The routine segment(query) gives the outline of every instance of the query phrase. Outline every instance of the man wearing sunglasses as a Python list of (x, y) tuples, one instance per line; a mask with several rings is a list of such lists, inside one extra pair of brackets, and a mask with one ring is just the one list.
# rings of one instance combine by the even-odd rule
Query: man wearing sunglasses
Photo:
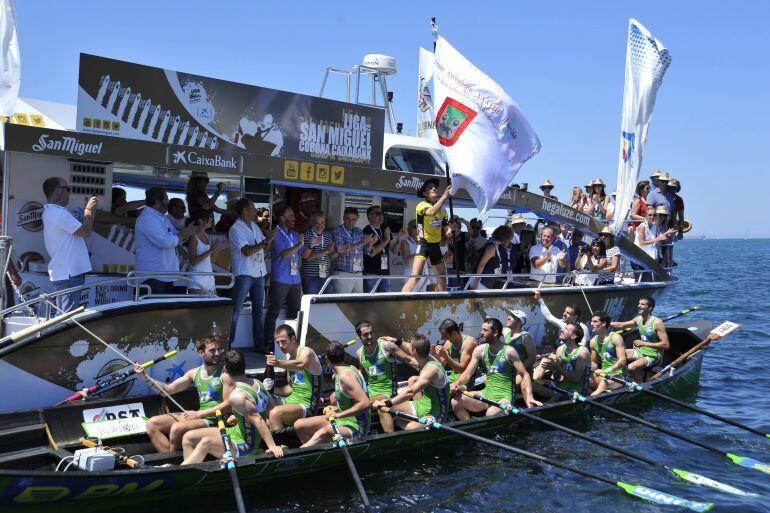
[[(85, 240), (92, 232), (95, 210), (98, 204), (98, 198), (93, 196), (88, 199), (84, 208), (82, 222), (77, 220), (66, 208), (70, 198), (70, 187), (64, 179), (59, 177), (51, 177), (44, 181), (42, 188), (47, 202), (43, 209), (44, 245), (50, 257), (48, 265), (49, 278), (56, 292), (62, 290), (83, 285), (85, 280), (85, 273), (90, 272), (92, 268)], [(57, 297), (57, 306), (63, 313), (77, 308), (80, 298), (80, 289), (73, 292)]]

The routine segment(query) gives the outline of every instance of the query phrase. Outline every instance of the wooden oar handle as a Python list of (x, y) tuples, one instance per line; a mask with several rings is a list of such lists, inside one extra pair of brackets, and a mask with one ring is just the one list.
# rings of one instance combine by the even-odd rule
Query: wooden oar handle
[[(678, 358), (665, 367), (668, 369), (675, 369), (687, 360), (694, 353), (710, 343), (712, 341), (718, 338), (717, 336), (710, 332), (706, 338), (689, 350), (683, 354)], [(662, 372), (658, 372), (649, 379), (652, 380), (662, 377)]]

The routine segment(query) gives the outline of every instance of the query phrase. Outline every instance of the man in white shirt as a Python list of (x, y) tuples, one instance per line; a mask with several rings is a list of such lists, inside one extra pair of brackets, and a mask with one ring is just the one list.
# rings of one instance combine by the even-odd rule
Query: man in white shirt
[(557, 283), (555, 275), (560, 267), (565, 270), (562, 272), (569, 272), (569, 262), (566, 251), (559, 251), (553, 244), (556, 237), (556, 229), (550, 225), (542, 229), (541, 238), (541, 242), (531, 247), (529, 251), (529, 256), (531, 264), (531, 279), (545, 283)]
[[(48, 265), (49, 277), (55, 290), (58, 291), (83, 285), (85, 280), (85, 273), (90, 272), (92, 268), (85, 240), (93, 229), (94, 213), (99, 200), (95, 197), (89, 198), (84, 209), (82, 222), (78, 221), (66, 208), (70, 198), (70, 187), (64, 179), (57, 177), (51, 177), (44, 181), (42, 188), (47, 202), (43, 210), (42, 218), (44, 230), (44, 245), (50, 257)], [(71, 311), (79, 305), (80, 290), (57, 297), (57, 307), (64, 312)]]
[(144, 273), (159, 273), (158, 277), (145, 280), (143, 284), (149, 286), (153, 294), (169, 294), (173, 293), (174, 276), (162, 276), (163, 273), (179, 273), (179, 260), (177, 256), (176, 247), (193, 233), (195, 226), (191, 224), (179, 231), (172, 226), (165, 214), (168, 210), (169, 200), (165, 190), (160, 187), (151, 187), (145, 191), (145, 200), (146, 206), (138, 218), (135, 225), (136, 243), (136, 257), (135, 270)]
[(252, 313), (252, 330), (253, 346), (257, 352), (265, 352), (264, 319), (263, 313), (265, 296), (265, 277), (267, 273), (265, 262), (265, 253), (269, 248), (275, 235), (275, 231), (270, 232), (266, 239), (259, 227), (254, 221), (256, 214), (255, 204), (249, 198), (241, 198), (234, 204), (233, 209), (238, 217), (229, 231), (231, 266), (231, 271), (235, 278), (232, 295), (234, 306), (231, 324), (229, 341), (232, 346), (234, 340), (238, 321), (247, 295), (250, 297)]

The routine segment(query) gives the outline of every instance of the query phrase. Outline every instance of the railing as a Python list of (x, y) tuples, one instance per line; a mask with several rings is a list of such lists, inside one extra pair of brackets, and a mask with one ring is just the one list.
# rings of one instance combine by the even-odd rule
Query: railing
[[(50, 318), (52, 311), (51, 303), (55, 303), (56, 298), (75, 292), (89, 289), (99, 286), (117, 283), (125, 283), (134, 289), (133, 296), (135, 302), (150, 298), (189, 297), (217, 297), (212, 290), (228, 289), (233, 287), (235, 277), (230, 273), (182, 272), (174, 272), (160, 273), (132, 271), (125, 276), (95, 282), (48, 293), (42, 293), (36, 297), (0, 311), (0, 319), (20, 310), (26, 310), (40, 313), (40, 305), (44, 306), (44, 318)], [(148, 285), (144, 284), (143, 281), (150, 278), (172, 278), (176, 281), (197, 286), (204, 293), (188, 294), (153, 294)], [(207, 291), (199, 282), (194, 279), (195, 276), (212, 276), (216, 278), (224, 278), (228, 281), (223, 284), (216, 284), (211, 291)]]

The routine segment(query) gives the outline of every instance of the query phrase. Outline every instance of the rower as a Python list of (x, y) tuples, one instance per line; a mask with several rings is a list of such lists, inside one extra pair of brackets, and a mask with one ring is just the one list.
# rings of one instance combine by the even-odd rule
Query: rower
[[(515, 348), (522, 363), (527, 371), (531, 373), (537, 354), (536, 346), (532, 335), (523, 329), (526, 324), (527, 320), (526, 314), (520, 310), (516, 310), (506, 309), (507, 315), (507, 322), (506, 326), (503, 330), (504, 339), (506, 344)], [(517, 378), (517, 385), (521, 384)]]
[(587, 326), (579, 320), (581, 313), (580, 307), (574, 304), (569, 304), (565, 306), (560, 319), (555, 317), (550, 311), (548, 307), (542, 299), (539, 290), (534, 290), (534, 296), (540, 307), (541, 313), (546, 321), (557, 327), (561, 330), (568, 322), (576, 323), (580, 326), (584, 334), (583, 338), (579, 344), (587, 347), (589, 339), (589, 331)]
[[(420, 372), (418, 377), (410, 382), (406, 389), (390, 399), (373, 401), (373, 408), (378, 409), (385, 407), (396, 409), (420, 418), (430, 417), (434, 421), (443, 423), (446, 419), (450, 403), (449, 390), (449, 380), (447, 375), (439, 362), (430, 356), (431, 345), (427, 337), (421, 334), (415, 334), (410, 343), (410, 349), (411, 355), (417, 362)], [(411, 421), (404, 426), (406, 430), (425, 428), (420, 422)]]
[(191, 430), (216, 426), (215, 410), (229, 410), (229, 402), (222, 398), (228, 396), (233, 386), (232, 380), (222, 373), (220, 358), (223, 352), (222, 345), (219, 339), (212, 337), (206, 337), (196, 341), (196, 348), (203, 361), (201, 366), (190, 369), (182, 376), (169, 384), (158, 381), (146, 375), (145, 370), (139, 363), (135, 364), (134, 371), (148, 382), (149, 386), (154, 389), (162, 389), (167, 395), (174, 395), (194, 385), (199, 397), (199, 411), (186, 411), (179, 413), (168, 413), (151, 417), (146, 426), (148, 437), (158, 453), (177, 451), (182, 450), (182, 441), (184, 434)]
[[(224, 360), (224, 373), (234, 382), (234, 387), (228, 398), (236, 424), (226, 429), (231, 442), (231, 452), (235, 458), (258, 454), (262, 440), (267, 447), (266, 453), (278, 458), (283, 457), (283, 450), (281, 446), (276, 445), (266, 421), (273, 404), (273, 400), (260, 381), (245, 376), (246, 363), (243, 354), (235, 350), (231, 350), (226, 353)], [(221, 435), (218, 427), (208, 427), (187, 432), (183, 438), (183, 450), (184, 458), (182, 465), (200, 463), (209, 455), (219, 459), (225, 454)]]
[(453, 319), (445, 319), (439, 327), (439, 332), (444, 342), (435, 345), (433, 349), (433, 355), (444, 367), (450, 382), (454, 382), (462, 373), (467, 367), (471, 359), (473, 351), (476, 347), (476, 339), (469, 335), (463, 333), (460, 326)]
[(503, 411), (494, 406), (488, 406), (482, 402), (463, 395), (458, 395), (469, 381), (480, 364), (486, 369), (486, 386), (480, 393), (486, 398), (499, 403), (511, 405), (513, 401), (516, 375), (521, 378), (521, 390), (527, 407), (543, 405), (532, 397), (532, 385), (530, 377), (514, 348), (505, 344), (501, 338), (503, 325), (499, 320), (494, 318), (485, 318), (481, 328), (483, 342), (474, 349), (470, 363), (462, 374), (450, 387), (452, 395), (457, 397), (451, 402), (457, 419), (464, 420), (470, 419), (470, 412), (480, 412), (485, 411), (487, 416), (495, 415)]
[(307, 346), (300, 347), (294, 330), (291, 326), (284, 324), (275, 329), (274, 339), (283, 353), (287, 355), (288, 359), (280, 360), (273, 355), (267, 355), (266, 360), (266, 366), (280, 367), (287, 370), (290, 383), (277, 389), (272, 393), (285, 398), (282, 405), (278, 405), (270, 411), (270, 421), (271, 429), (276, 430), (293, 425), (296, 420), (314, 415), (320, 401), (322, 385), (322, 368), (317, 355), (313, 349)]
[[(591, 366), (590, 350), (580, 345), (583, 338), (582, 328), (577, 324), (569, 322), (560, 330), (559, 339), (561, 343), (555, 352), (540, 361), (533, 374), (533, 380), (537, 381), (549, 378), (560, 387), (568, 390), (577, 392), (581, 395), (585, 393)], [(550, 389), (542, 387), (537, 387), (537, 393), (551, 398), (555, 397)]]
[[(368, 321), (362, 320), (356, 324), (355, 328), (362, 345), (358, 350), (357, 354), (361, 370), (367, 375), (368, 387), (368, 393), (371, 402), (389, 399), (396, 395), (398, 386), (397, 377), (397, 361), (409, 364), (412, 368), (419, 369), (414, 358), (405, 352), (401, 347), (403, 340), (390, 337), (381, 337), (375, 340), (373, 336), (373, 327)], [(384, 432), (394, 432), (394, 426), (392, 417), (384, 412), (378, 412), (380, 421)]]
[(597, 366), (592, 377), (591, 388), (595, 389), (591, 395), (598, 395), (606, 391), (613, 390), (624, 385), (601, 377), (600, 374), (605, 373), (611, 375), (625, 375), (627, 362), (625, 345), (622, 337), (617, 333), (609, 330), (612, 324), (610, 316), (604, 312), (598, 311), (593, 313), (591, 320), (591, 327), (595, 334), (590, 343), (592, 359)]
[(345, 353), (344, 346), (335, 340), (328, 344), (325, 356), (327, 361), (332, 368), (335, 381), (335, 388), (334, 399), (337, 406), (331, 406), (327, 412), (323, 415), (299, 419), (294, 424), (294, 428), (297, 435), (303, 443), (302, 448), (332, 441), (335, 432), (329, 421), (333, 417), (340, 435), (346, 438), (362, 438), (368, 434), (371, 419), (370, 402), (367, 392), (367, 385), (362, 374), (354, 366), (344, 365)]
[(612, 323), (611, 327), (618, 330), (634, 327), (638, 328), (640, 338), (633, 341), (634, 348), (626, 350), (626, 358), (629, 362), (628, 370), (633, 380), (639, 383), (644, 382), (646, 370), (660, 364), (664, 351), (669, 349), (670, 345), (664, 323), (662, 320), (652, 315), (655, 305), (655, 299), (646, 296), (639, 299), (637, 309), (639, 315), (630, 320)]

